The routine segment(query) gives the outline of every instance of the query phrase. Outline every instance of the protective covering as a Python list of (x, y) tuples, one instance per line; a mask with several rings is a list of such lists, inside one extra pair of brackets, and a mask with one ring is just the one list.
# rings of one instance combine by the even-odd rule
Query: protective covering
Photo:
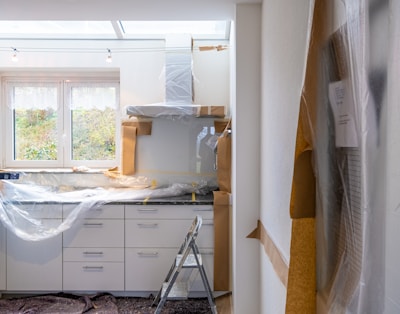
[(316, 221), (317, 225), (317, 313), (383, 313), (384, 302), (385, 232), (385, 159), (386, 152), (384, 114), (387, 103), (387, 52), (390, 33), (388, 29), (389, 21), (389, 1), (347, 0), (342, 2), (345, 6), (344, 24), (325, 41), (320, 48), (317, 87), (318, 92), (316, 106), (304, 95), (303, 121), (309, 124), (310, 136), (314, 152), (314, 169), (317, 181)]
[[(190, 184), (176, 183), (161, 187), (144, 187), (145, 180), (141, 177), (137, 186), (125, 187), (95, 187), (89, 188), (69, 186), (55, 184), (57, 175), (51, 174), (41, 175), (38, 181), (34, 182), (23, 178), (25, 174), (20, 174), (20, 180), (0, 180), (0, 220), (6, 228), (22, 239), (29, 241), (38, 241), (53, 237), (63, 232), (84, 218), (87, 212), (107, 203), (137, 200), (142, 201), (150, 199), (163, 199), (193, 193), (204, 195), (217, 187), (209, 186), (209, 182), (198, 182)], [(44, 204), (67, 204), (72, 210), (57, 223), (53, 219), (51, 224), (47, 224), (34, 213)], [(48, 217), (56, 217), (51, 206), (44, 215)], [(133, 184), (133, 177), (122, 182)]]

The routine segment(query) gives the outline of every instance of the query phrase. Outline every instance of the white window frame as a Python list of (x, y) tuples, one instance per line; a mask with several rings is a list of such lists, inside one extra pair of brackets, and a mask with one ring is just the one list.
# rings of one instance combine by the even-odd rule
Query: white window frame
[[(0, 152), (3, 151), (3, 166), (7, 168), (38, 168), (42, 169), (51, 168), (70, 168), (76, 166), (85, 166), (91, 168), (107, 168), (114, 167), (119, 164), (120, 157), (120, 125), (121, 117), (119, 105), (119, 79), (115, 77), (94, 78), (85, 76), (71, 77), (67, 75), (59, 77), (52, 77), (46, 78), (34, 76), (20, 77), (3, 77), (2, 82), (3, 87), (2, 90), (3, 95), (2, 100), (2, 114), (0, 118), (0, 122), (3, 126), (2, 131), (6, 136), (3, 136), (3, 142), (0, 142), (1, 146)], [(57, 140), (58, 140), (57, 160), (25, 160), (23, 161), (14, 159), (14, 127), (13, 108), (8, 104), (9, 90), (9, 86), (17, 86), (24, 83), (45, 84), (54, 84), (58, 86), (59, 93), (58, 98), (59, 105), (57, 127), (59, 131)], [(79, 84), (83, 86), (86, 82), (90, 87), (97, 83), (100, 85), (107, 83), (117, 88), (115, 132), (115, 160), (81, 160), (77, 161), (71, 159), (72, 145), (70, 110), (68, 99), (69, 94), (68, 87)]]

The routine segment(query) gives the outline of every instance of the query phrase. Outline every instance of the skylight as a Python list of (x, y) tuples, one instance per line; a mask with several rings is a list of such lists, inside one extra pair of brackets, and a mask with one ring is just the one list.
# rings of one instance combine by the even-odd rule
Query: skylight
[(229, 27), (230, 25), (228, 21), (0, 21), (0, 38), (52, 39), (98, 39), (102, 38), (107, 39), (123, 39), (164, 38), (165, 34), (170, 33), (188, 33), (192, 35), (194, 39), (229, 39)]

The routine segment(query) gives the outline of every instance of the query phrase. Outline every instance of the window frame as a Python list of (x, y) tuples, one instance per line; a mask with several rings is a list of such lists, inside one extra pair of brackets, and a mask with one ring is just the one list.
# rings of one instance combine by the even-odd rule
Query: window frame
[[(115, 76), (94, 77), (88, 76), (73, 76), (65, 74), (54, 76), (50, 75), (45, 77), (32, 75), (18, 77), (8, 76), (2, 77), (2, 111), (1, 124), (4, 126), (2, 132), (7, 136), (3, 136), (0, 152), (3, 151), (3, 166), (7, 168), (30, 168), (34, 169), (59, 168), (64, 169), (74, 167), (84, 166), (90, 168), (107, 168), (114, 167), (119, 164), (120, 158), (120, 123), (121, 119), (120, 100), (120, 85), (119, 78)], [(9, 94), (12, 88), (26, 83), (39, 84), (56, 84), (59, 92), (57, 99), (58, 103), (57, 126), (58, 133), (57, 140), (57, 160), (14, 160), (14, 112), (9, 103)], [(115, 160), (72, 160), (72, 127), (71, 112), (69, 102), (70, 89), (74, 86), (80, 85), (84, 86), (86, 84), (89, 86), (109, 84), (116, 88), (115, 129)]]

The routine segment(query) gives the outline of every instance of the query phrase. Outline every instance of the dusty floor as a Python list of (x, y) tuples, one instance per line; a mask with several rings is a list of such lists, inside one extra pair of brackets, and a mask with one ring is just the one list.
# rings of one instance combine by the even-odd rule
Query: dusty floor
[[(19, 298), (0, 299), (0, 314), (79, 314), (83, 313), (88, 314), (151, 314), (155, 312), (156, 307), (152, 306), (153, 298), (147, 298), (115, 297), (111, 294), (83, 295), (84, 296), (60, 293), (61, 294), (43, 295)], [(206, 314), (211, 313), (209, 304), (207, 298), (197, 298), (180, 301), (176, 301), (168, 300), (165, 304), (162, 311), (163, 314), (184, 314), (188, 313), (195, 314)], [(230, 295), (216, 298), (216, 303), (219, 314), (232, 314), (231, 308)]]

